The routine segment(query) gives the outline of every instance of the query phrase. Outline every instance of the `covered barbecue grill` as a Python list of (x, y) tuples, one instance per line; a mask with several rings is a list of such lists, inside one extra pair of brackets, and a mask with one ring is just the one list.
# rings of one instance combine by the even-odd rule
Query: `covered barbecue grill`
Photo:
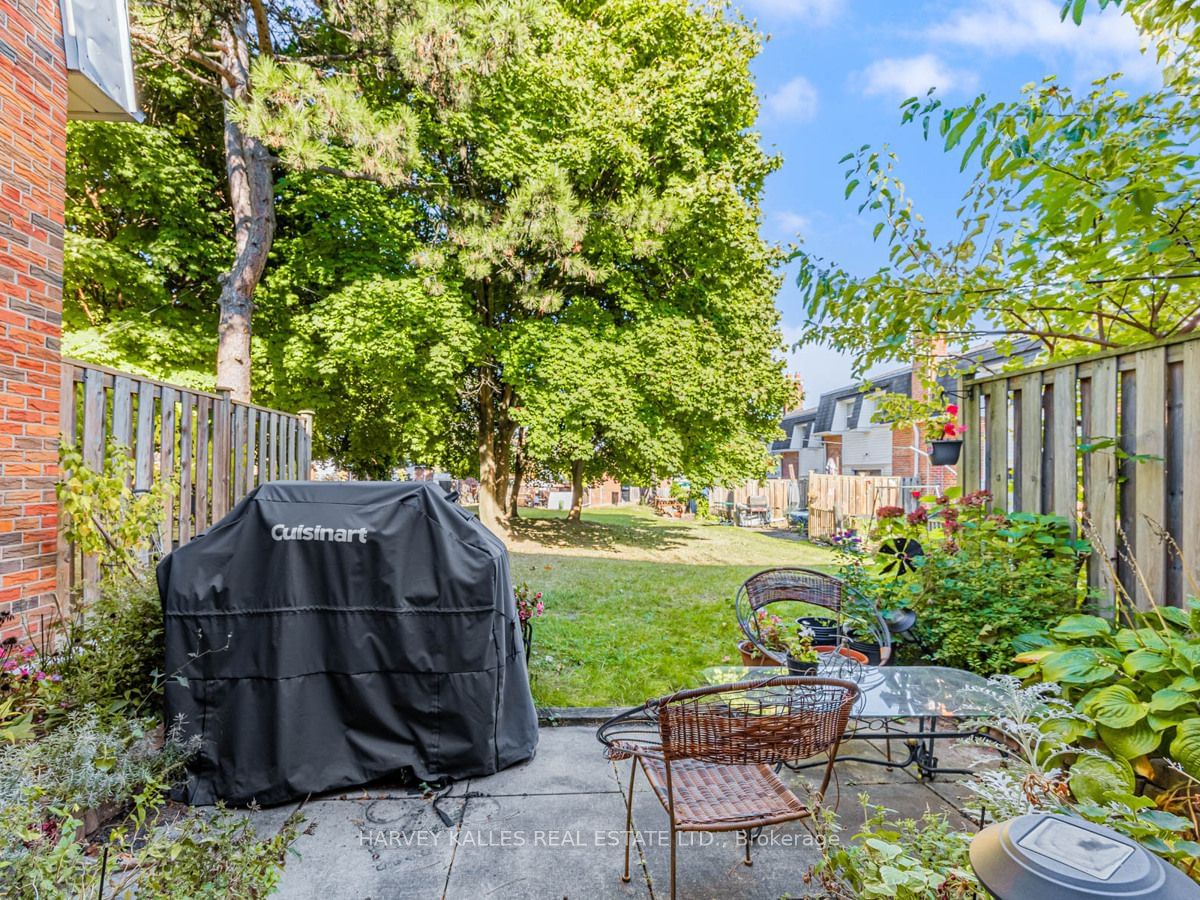
[(184, 799), (194, 803), (270, 804), (405, 773), (424, 781), (487, 775), (533, 756), (537, 741), (537, 720), (530, 691), (504, 544), (433, 484), (276, 482), (259, 486), (207, 532), (164, 558), (157, 571), (166, 629), (167, 719), (183, 716), (185, 735), (200, 734), (201, 750), (190, 770)]

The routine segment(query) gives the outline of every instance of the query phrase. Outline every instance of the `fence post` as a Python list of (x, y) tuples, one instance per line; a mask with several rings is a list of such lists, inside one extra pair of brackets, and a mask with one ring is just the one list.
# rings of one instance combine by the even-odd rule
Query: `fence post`
[(231, 434), (233, 404), (231, 388), (217, 388), (221, 399), (214, 405), (213, 418), (213, 441), (212, 464), (213, 482), (212, 495), (213, 517), (214, 522), (223, 517), (229, 510), (230, 490)]

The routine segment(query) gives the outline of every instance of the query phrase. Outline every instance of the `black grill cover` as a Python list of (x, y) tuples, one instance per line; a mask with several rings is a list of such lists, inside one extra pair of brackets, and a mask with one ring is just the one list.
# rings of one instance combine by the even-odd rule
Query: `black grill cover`
[(530, 692), (506, 551), (503, 543), (432, 484), (275, 482), (259, 486), (207, 532), (164, 558), (156, 571), (165, 615), (168, 722), (182, 715), (185, 735), (200, 734), (202, 747), (190, 770), (183, 798), (193, 803), (271, 804), (398, 774), (407, 766), (424, 781), (486, 775), (533, 756), (537, 742), (537, 719)]

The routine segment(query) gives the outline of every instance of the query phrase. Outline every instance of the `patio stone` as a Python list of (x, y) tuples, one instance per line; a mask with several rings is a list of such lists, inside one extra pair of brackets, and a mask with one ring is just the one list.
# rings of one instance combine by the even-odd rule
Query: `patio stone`
[(619, 795), (612, 792), (582, 796), (578, 794), (541, 794), (468, 798), (445, 896), (449, 898), (537, 898), (566, 897), (647, 898), (651, 896), (638, 857), (634, 855), (631, 882), (620, 882), (623, 863), (624, 805)]
[(604, 759), (602, 745), (595, 739), (595, 729), (590, 727), (553, 727), (540, 729), (538, 751), (533, 759), (488, 777), (473, 780), (471, 790), (485, 792), (491, 796), (539, 794), (574, 794), (617, 791), (608, 761)]
[[(371, 799), (367, 800), (321, 800), (305, 804), (302, 809), (312, 833), (302, 834), (293, 847), (301, 856), (287, 860), (278, 896), (282, 898), (333, 900), (355, 898), (363, 900), (390, 900), (395, 897), (425, 900), (442, 896), (454, 851), (453, 828), (447, 828), (426, 800)], [(440, 806), (456, 820), (461, 816), (462, 800), (444, 800)]]

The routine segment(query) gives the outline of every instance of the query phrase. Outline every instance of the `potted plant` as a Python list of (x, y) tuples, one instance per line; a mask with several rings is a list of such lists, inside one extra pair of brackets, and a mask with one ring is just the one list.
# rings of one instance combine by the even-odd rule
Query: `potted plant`
[(797, 626), (793, 632), (784, 635), (783, 640), (787, 668), (790, 674), (808, 676), (816, 675), (820, 656), (814, 641), (813, 631), (805, 626)]
[(962, 435), (967, 428), (957, 423), (958, 407), (954, 404), (948, 404), (943, 412), (936, 414), (925, 422), (925, 435), (931, 446), (930, 460), (933, 465), (948, 466), (957, 464), (963, 443)]
[(541, 617), (544, 612), (544, 603), (542, 599), (542, 592), (532, 592), (527, 583), (523, 582), (514, 587), (514, 595), (516, 602), (518, 617), (521, 628), (527, 665), (530, 658), (533, 633), (533, 619)]
[(817, 616), (802, 616), (797, 619), (797, 625), (808, 628), (812, 632), (815, 643), (819, 645), (833, 645), (838, 643), (842, 635), (837, 619)]
[(956, 464), (961, 452), (963, 434), (967, 429), (956, 421), (959, 411), (957, 404), (945, 404), (944, 389), (933, 376), (921, 379), (923, 390), (920, 397), (885, 392), (876, 398), (876, 410), (872, 417), (872, 422), (892, 424), (893, 428), (912, 427), (915, 440), (920, 432), (930, 447), (929, 455), (932, 464), (944, 466)]
[[(756, 614), (758, 637), (760, 643), (767, 651), (781, 654), (785, 651), (783, 629), (783, 621), (780, 617), (765, 610), (759, 610)], [(751, 640), (743, 640), (737, 645), (744, 666), (758, 667), (775, 666), (779, 664), (777, 659), (764, 655)]]

